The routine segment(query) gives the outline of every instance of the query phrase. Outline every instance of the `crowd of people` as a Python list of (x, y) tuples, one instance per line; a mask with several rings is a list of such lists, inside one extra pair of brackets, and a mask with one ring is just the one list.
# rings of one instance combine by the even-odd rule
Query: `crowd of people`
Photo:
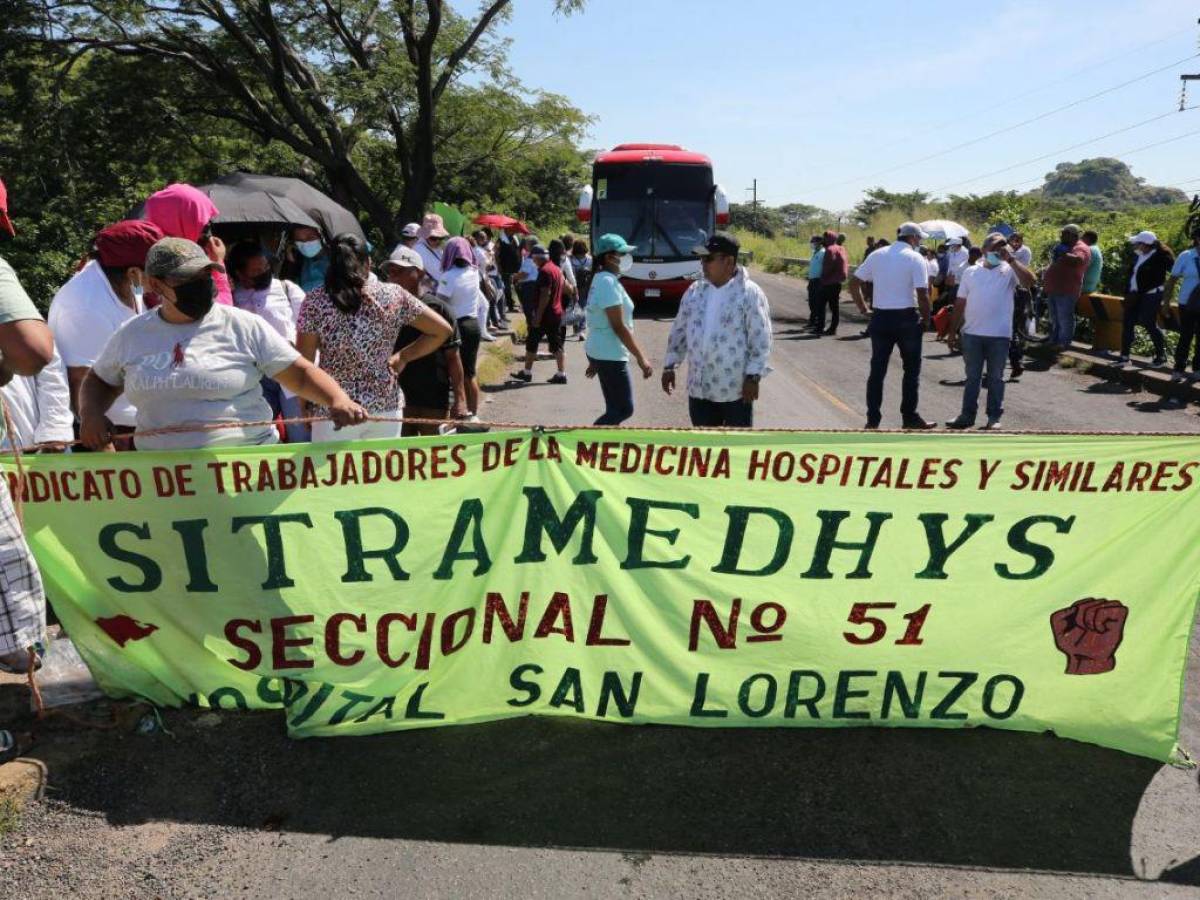
[[(555, 364), (550, 384), (566, 384), (568, 332), (583, 345), (587, 378), (597, 381), (604, 409), (594, 424), (617, 427), (634, 416), (633, 365), (645, 380), (655, 375), (649, 355), (636, 338), (633, 302), (622, 283), (636, 249), (621, 234), (600, 234), (593, 247), (569, 234), (544, 242), (515, 228), (452, 236), (436, 213), (403, 227), (397, 245), (375, 271), (368, 243), (359, 235), (295, 226), (283, 246), (270, 249), (258, 240), (239, 240), (228, 248), (212, 229), (218, 210), (207, 196), (190, 185), (172, 184), (147, 199), (142, 219), (117, 222), (96, 233), (88, 258), (53, 297), (45, 322), (0, 254), (0, 373), (11, 446), (75, 452), (161, 450), (433, 435), (480, 424), (480, 346), (513, 329), (510, 317), (519, 310), (527, 328), (522, 366), (511, 375), (514, 383), (531, 382), (543, 343)], [(987, 386), (985, 430), (1001, 427), (1006, 365), (1019, 376), (1024, 347), (1042, 310), (1049, 318), (1048, 344), (1061, 347), (1072, 343), (1079, 296), (1097, 289), (1103, 265), (1097, 235), (1069, 224), (1040, 273), (1021, 234), (989, 233), (977, 248), (961, 237), (930, 249), (920, 225), (904, 222), (893, 241), (868, 239), (867, 255), (852, 268), (842, 233), (814, 235), (808, 273), (809, 331), (813, 337), (837, 334), (844, 287), (867, 320), (872, 351), (867, 383), (867, 430), (881, 427), (884, 383), (893, 351), (898, 349), (903, 370), (901, 424), (906, 430), (934, 429), (919, 413), (919, 374), (926, 331), (962, 353), (966, 377), (960, 414), (946, 426), (960, 430), (976, 425), (980, 390)], [(768, 298), (741, 264), (737, 238), (717, 231), (692, 250), (703, 270), (681, 299), (662, 357), (660, 388), (669, 396), (677, 390), (676, 369), (687, 362), (686, 405), (692, 426), (750, 428), (773, 342)], [(1158, 312), (1180, 286), (1180, 337), (1175, 360), (1176, 378), (1200, 376), (1200, 233), (1178, 258), (1150, 231), (1133, 236), (1120, 363), (1127, 362), (1137, 328), (1145, 329), (1155, 349), (1154, 365), (1167, 362)], [(45, 624), (40, 581), (0, 479), (0, 565), (10, 585), (0, 604), (0, 668), (22, 669)], [(14, 234), (0, 181), (0, 239)]]
[[(1045, 267), (1036, 272), (1031, 251), (1020, 232), (987, 234), (980, 247), (970, 247), (966, 237), (951, 238), (935, 249), (921, 243), (928, 237), (916, 223), (901, 224), (895, 245), (868, 237), (866, 257), (850, 276), (849, 291), (863, 315), (869, 315), (872, 358), (867, 390), (868, 429), (880, 427), (882, 389), (892, 351), (899, 348), (903, 370), (901, 417), (904, 428), (926, 430), (936, 426), (920, 417), (918, 390), (923, 334), (932, 328), (954, 351), (962, 354), (966, 376), (961, 413), (946, 426), (961, 430), (975, 425), (980, 388), (986, 379), (988, 393), (985, 429), (1001, 428), (1006, 364), (1014, 378), (1021, 376), (1026, 342), (1039, 339), (1058, 352), (1074, 342), (1079, 299), (1099, 290), (1104, 264), (1098, 234), (1073, 224), (1065, 225)], [(1179, 285), (1180, 334), (1174, 361), (1173, 380), (1200, 380), (1200, 230), (1192, 234), (1192, 246), (1177, 256), (1151, 231), (1143, 231), (1131, 237), (1132, 261), (1122, 276), (1122, 343), (1113, 360), (1120, 366), (1128, 365), (1138, 327), (1145, 330), (1154, 349), (1152, 367), (1167, 365), (1166, 344), (1159, 320)], [(1049, 320), (1046, 337), (1038, 337), (1039, 311)], [(812, 241), (828, 248), (829, 233)], [(821, 324), (818, 310), (811, 314)]]

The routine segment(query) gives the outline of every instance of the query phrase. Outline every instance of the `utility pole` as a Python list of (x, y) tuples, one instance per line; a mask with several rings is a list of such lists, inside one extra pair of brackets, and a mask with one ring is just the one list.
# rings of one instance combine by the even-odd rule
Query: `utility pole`
[[(1185, 74), (1180, 76), (1181, 82), (1181, 90), (1179, 111), (1183, 112), (1186, 108), (1188, 82), (1195, 81), (1200, 81), (1200, 74)], [(1197, 23), (1200, 24), (1200, 19)]]
[(753, 187), (745, 189), (748, 191), (752, 191), (752, 216), (753, 230), (757, 231), (759, 227), (759, 222), (757, 210), (757, 180), (756, 177), (753, 181)]

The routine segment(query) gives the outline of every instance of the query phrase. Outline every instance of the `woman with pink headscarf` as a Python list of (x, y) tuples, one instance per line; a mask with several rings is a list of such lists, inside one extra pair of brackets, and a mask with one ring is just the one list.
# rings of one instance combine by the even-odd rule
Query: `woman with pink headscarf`
[[(145, 203), (143, 217), (158, 227), (164, 236), (183, 238), (194, 242), (202, 246), (212, 261), (223, 263), (225, 255), (225, 244), (211, 232), (211, 220), (219, 215), (219, 211), (211, 199), (196, 188), (188, 184), (174, 183), (149, 197)], [(215, 302), (226, 305), (233, 305), (232, 292), (227, 276), (223, 271), (213, 270), (213, 281), (217, 293)]]
[(477, 313), (478, 299), (480, 295), (480, 275), (470, 243), (464, 237), (453, 237), (446, 244), (442, 256), (442, 272), (436, 293), (446, 304), (457, 321), (460, 334), (460, 355), (464, 372), (467, 405), (472, 416), (478, 413), (480, 387), (476, 375), (476, 367), (481, 337), (481, 331)]

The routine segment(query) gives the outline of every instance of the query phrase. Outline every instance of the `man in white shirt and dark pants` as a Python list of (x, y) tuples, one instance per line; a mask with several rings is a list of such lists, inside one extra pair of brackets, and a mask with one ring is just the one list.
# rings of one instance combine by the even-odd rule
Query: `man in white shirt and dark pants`
[(882, 418), (883, 386), (893, 349), (899, 346), (903, 367), (901, 415), (904, 429), (923, 430), (937, 427), (917, 414), (918, 394), (924, 332), (928, 329), (930, 312), (927, 262), (916, 249), (926, 235), (916, 223), (907, 222), (898, 227), (897, 242), (871, 254), (854, 272), (848, 288), (860, 311), (867, 315), (867, 308), (862, 296), (862, 283), (873, 283), (873, 303), (868, 330), (872, 345), (872, 354), (866, 394), (868, 430), (878, 429)]
[(980, 264), (970, 270), (960, 285), (956, 301), (955, 320), (962, 323), (961, 342), (966, 372), (961, 414), (946, 425), (953, 429), (966, 429), (974, 425), (978, 410), (978, 397), (985, 364), (988, 389), (986, 430), (998, 429), (1003, 411), (1004, 373), (1012, 337), (1015, 294), (1020, 287), (1026, 290), (1035, 282), (1035, 274), (1015, 258), (1002, 234), (992, 232), (983, 243), (984, 256)]

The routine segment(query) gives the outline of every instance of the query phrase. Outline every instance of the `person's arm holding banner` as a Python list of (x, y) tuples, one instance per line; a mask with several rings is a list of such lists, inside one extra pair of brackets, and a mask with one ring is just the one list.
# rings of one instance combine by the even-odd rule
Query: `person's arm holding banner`
[(92, 369), (85, 377), (81, 386), (79, 395), (80, 417), (80, 439), (87, 448), (94, 451), (115, 452), (111, 431), (112, 424), (107, 417), (107, 412), (123, 391), (122, 387), (112, 385), (97, 376)]
[(368, 411), (350, 399), (334, 378), (302, 356), (285, 369), (272, 376), (280, 385), (310, 403), (327, 407), (336, 429), (365, 422), (369, 416)]

